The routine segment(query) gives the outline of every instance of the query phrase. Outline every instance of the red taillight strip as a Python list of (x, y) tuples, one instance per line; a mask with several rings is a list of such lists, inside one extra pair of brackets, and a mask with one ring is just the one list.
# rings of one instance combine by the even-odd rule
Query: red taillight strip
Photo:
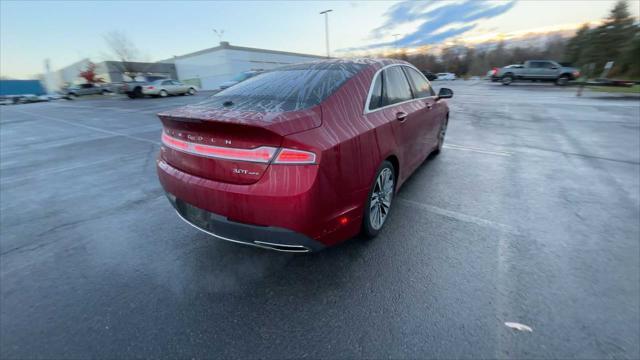
[(244, 149), (223, 147), (199, 144), (189, 142), (174, 138), (163, 132), (162, 137), (163, 144), (173, 149), (195, 155), (228, 160), (235, 160), (264, 163), (269, 163), (278, 149), (274, 147), (263, 146), (253, 149)]
[(315, 153), (306, 151), (284, 148), (278, 153), (278, 154), (275, 160), (274, 159), (274, 164), (314, 164), (316, 160), (316, 156)]

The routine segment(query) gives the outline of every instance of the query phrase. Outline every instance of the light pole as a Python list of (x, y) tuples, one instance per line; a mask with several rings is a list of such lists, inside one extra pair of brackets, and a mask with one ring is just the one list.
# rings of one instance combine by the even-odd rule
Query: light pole
[(321, 12), (319, 13), (325, 15), (325, 28), (326, 48), (327, 56), (329, 59), (330, 55), (329, 36), (328, 21), (328, 13), (334, 10), (330, 9), (329, 9)]

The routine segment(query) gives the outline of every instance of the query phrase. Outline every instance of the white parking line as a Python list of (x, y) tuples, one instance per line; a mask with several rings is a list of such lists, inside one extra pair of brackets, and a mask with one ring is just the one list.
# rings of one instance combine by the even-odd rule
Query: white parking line
[(398, 200), (401, 204), (427, 211), (436, 214), (464, 222), (470, 223), (481, 226), (499, 230), (513, 234), (519, 234), (519, 231), (515, 228), (508, 225), (477, 217), (437, 207), (402, 198), (398, 198)]
[(501, 156), (507, 156), (507, 157), (512, 155), (514, 154), (510, 152), (500, 151), (489, 150), (476, 148), (467, 147), (453, 144), (445, 144), (444, 147), (450, 149), (458, 150), (475, 152), (494, 155)]

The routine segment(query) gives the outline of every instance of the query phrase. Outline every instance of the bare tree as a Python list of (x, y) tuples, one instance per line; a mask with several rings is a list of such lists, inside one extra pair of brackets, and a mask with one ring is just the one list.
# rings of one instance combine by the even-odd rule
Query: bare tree
[(110, 51), (110, 55), (116, 58), (120, 62), (119, 66), (122, 73), (134, 79), (138, 73), (136, 70), (134, 62), (140, 55), (139, 51), (130, 39), (125, 33), (118, 31), (112, 31), (104, 35), (104, 39), (108, 46)]

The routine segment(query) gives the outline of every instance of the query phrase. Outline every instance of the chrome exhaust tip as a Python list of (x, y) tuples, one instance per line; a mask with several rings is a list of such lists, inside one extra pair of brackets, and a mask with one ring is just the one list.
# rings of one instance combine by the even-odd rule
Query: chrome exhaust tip
[(265, 248), (272, 250), (284, 252), (289, 252), (302, 253), (311, 252), (311, 249), (301, 245), (297, 245), (279, 244), (261, 241), (252, 241), (257, 246)]

